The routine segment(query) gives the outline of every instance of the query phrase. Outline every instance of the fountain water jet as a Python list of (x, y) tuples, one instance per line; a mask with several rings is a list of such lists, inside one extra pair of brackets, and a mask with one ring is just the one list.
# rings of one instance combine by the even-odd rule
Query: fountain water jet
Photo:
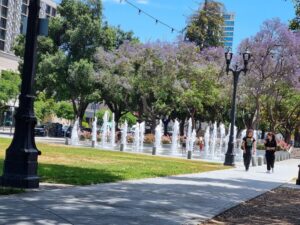
[(220, 127), (220, 146), (219, 155), (221, 156), (225, 154), (224, 141), (226, 134), (224, 123), (223, 125), (221, 122)]
[(173, 127), (172, 139), (172, 143), (171, 148), (173, 154), (175, 153), (178, 147), (178, 140), (179, 128), (179, 124), (178, 120), (175, 120)]
[(135, 151), (139, 151), (140, 147), (140, 124), (138, 123), (136, 123), (135, 127), (134, 136), (134, 140), (133, 147)]
[(123, 126), (122, 134), (121, 145), (122, 143), (125, 150), (127, 146), (127, 138), (128, 128), (128, 124), (126, 120), (125, 121), (125, 122)]
[(215, 122), (213, 127), (213, 131), (212, 135), (211, 139), (212, 137), (211, 144), (212, 142), (211, 147), (211, 158), (213, 159), (215, 158), (216, 148), (217, 132), (217, 122)]
[(161, 147), (162, 130), (162, 121), (160, 120), (159, 124), (156, 126), (155, 131), (155, 141), (154, 146), (157, 148), (155, 149), (160, 149)]
[(191, 117), (188, 121), (188, 126), (186, 138), (186, 149), (187, 151), (191, 151), (191, 147), (190, 145), (192, 134), (192, 120)]
[(71, 145), (79, 145), (79, 133), (78, 135), (79, 127), (79, 117), (75, 122), (73, 128), (72, 127), (71, 138)]
[(197, 137), (196, 132), (196, 131), (197, 130), (193, 129), (190, 140), (190, 151), (193, 151), (195, 147), (196, 135)]
[(139, 140), (139, 148), (142, 149), (143, 149), (144, 143), (145, 129), (145, 122), (141, 122), (143, 123), (140, 123), (140, 127), (139, 134), (140, 135)]
[(92, 125), (92, 145), (93, 147), (97, 146), (97, 117), (95, 117)]
[(205, 146), (204, 151), (204, 158), (208, 158), (209, 156), (210, 142), (209, 144), (210, 140), (210, 128), (211, 127), (207, 126), (204, 136), (204, 142)]
[(115, 145), (115, 115), (113, 112), (112, 116), (111, 125), (110, 140), (110, 144), (113, 148)]
[(105, 147), (107, 145), (108, 129), (108, 124), (109, 116), (108, 111), (105, 111), (103, 118), (102, 132), (101, 139), (101, 143), (102, 147)]

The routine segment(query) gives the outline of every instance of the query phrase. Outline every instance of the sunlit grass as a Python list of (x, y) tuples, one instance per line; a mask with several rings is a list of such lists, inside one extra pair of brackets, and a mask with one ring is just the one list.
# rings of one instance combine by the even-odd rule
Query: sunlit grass
[[(220, 164), (163, 157), (156, 157), (139, 154), (134, 154), (119, 152), (105, 151), (87, 148), (78, 148), (60, 145), (46, 144), (38, 143), (38, 147), (42, 154), (39, 158), (39, 175), (43, 182), (68, 184), (79, 185), (87, 185), (91, 184), (113, 182), (125, 180), (158, 177), (173, 175), (204, 172), (214, 170), (226, 169)], [(0, 168), (2, 168), (5, 151), (10, 143), (11, 139), (0, 139)]]

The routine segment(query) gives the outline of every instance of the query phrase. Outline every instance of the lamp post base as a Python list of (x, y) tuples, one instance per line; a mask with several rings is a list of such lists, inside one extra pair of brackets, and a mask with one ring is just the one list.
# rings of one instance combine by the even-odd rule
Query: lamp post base
[(234, 167), (235, 166), (234, 159), (235, 155), (233, 154), (225, 154), (225, 160), (224, 165), (227, 166), (233, 166)]
[(39, 177), (35, 177), (21, 176), (14, 175), (7, 177), (5, 176), (1, 177), (1, 186), (8, 187), (19, 188), (30, 189), (34, 189), (39, 188)]
[(7, 151), (6, 159), (4, 162), (4, 172), (1, 178), (1, 186), (20, 188), (30, 189), (35, 188), (39, 188), (39, 177), (37, 176), (37, 172), (38, 162), (37, 164), (38, 151), (35, 150), (27, 152), (13, 152)]

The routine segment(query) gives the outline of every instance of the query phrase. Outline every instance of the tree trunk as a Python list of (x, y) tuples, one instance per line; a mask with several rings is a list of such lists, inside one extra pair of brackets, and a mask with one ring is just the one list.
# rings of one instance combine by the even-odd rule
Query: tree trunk
[(118, 130), (119, 123), (120, 119), (122, 116), (121, 112), (114, 112), (115, 114), (115, 129)]
[(299, 148), (300, 146), (300, 127), (298, 127), (295, 129), (295, 133), (294, 146), (295, 147)]
[(255, 130), (257, 130), (259, 128), (260, 116), (260, 105), (259, 98), (257, 95), (256, 100), (256, 108), (255, 113), (253, 117), (252, 123), (252, 127), (251, 128)]
[(74, 120), (78, 119), (77, 118), (77, 116), (78, 112), (76, 103), (74, 99), (70, 100), (72, 101), (72, 103), (74, 114)]
[(195, 118), (196, 110), (194, 109), (193, 108), (190, 112), (190, 116), (192, 120), (192, 129), (195, 129)]
[(80, 101), (77, 111), (77, 117), (79, 120), (79, 124), (81, 128), (82, 126), (82, 124), (85, 112), (87, 108), (89, 103), (81, 102)]
[(167, 136), (168, 134), (168, 125), (170, 121), (170, 118), (166, 118), (168, 119), (163, 119), (164, 129), (164, 135)]
[(122, 116), (126, 114), (127, 112), (118, 111), (113, 113), (115, 113), (115, 125), (116, 131), (118, 129), (120, 120)]
[(180, 136), (184, 136), (184, 130), (185, 126), (184, 128), (185, 123), (185, 119), (181, 119), (180, 122)]
[(156, 122), (156, 116), (154, 115), (152, 115), (151, 120), (151, 133), (154, 134), (155, 134)]
[(291, 138), (291, 131), (287, 130), (285, 132), (285, 142), (288, 144), (290, 144)]
[(197, 134), (200, 132), (202, 127), (201, 126), (201, 120), (198, 120), (199, 124), (199, 127), (197, 129)]

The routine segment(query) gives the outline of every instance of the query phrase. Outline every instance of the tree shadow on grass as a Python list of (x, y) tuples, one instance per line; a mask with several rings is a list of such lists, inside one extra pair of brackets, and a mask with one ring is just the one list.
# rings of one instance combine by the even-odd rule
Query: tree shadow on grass
[[(72, 166), (51, 164), (39, 163), (38, 174), (40, 176), (41, 182), (77, 185), (87, 185), (105, 183), (115, 182), (119, 181), (124, 180), (124, 177), (114, 174), (107, 170), (103, 169), (96, 169)], [(4, 159), (0, 159), (0, 176), (2, 176)]]
[(71, 166), (63, 165), (48, 164), (41, 163), (39, 166), (38, 173), (40, 177), (42, 182), (57, 183), (65, 184), (80, 185), (87, 185), (103, 183), (115, 182), (120, 181), (125, 179), (121, 176), (116, 175), (107, 170), (103, 169), (96, 169), (80, 167)]

